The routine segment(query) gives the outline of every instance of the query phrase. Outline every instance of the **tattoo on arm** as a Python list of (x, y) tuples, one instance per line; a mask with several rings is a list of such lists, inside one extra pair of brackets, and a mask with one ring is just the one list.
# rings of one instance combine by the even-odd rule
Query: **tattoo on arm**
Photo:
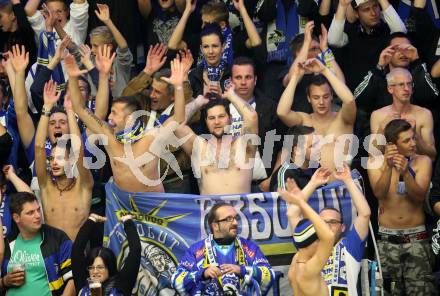
[(103, 128), (107, 130), (108, 131), (113, 134), (113, 131), (107, 123), (107, 122), (104, 121), (99, 119), (90, 109), (86, 108), (87, 115), (91, 118)]

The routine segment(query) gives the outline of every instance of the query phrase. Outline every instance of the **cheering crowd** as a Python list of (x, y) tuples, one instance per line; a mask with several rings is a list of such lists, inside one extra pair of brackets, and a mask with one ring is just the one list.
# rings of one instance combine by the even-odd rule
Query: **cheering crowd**
[[(136, 283), (143, 250), (133, 215), (119, 216), (129, 246), (124, 262), (118, 266), (116, 254), (102, 245), (106, 200), (105, 183), (125, 192), (144, 192), (221, 195), (275, 192), (284, 200), (296, 250), (287, 275), (294, 295), (362, 295), (359, 277), (363, 257), (379, 262), (381, 275), (377, 284), (387, 295), (438, 295), (436, 256), (440, 250), (440, 166), (436, 152), (440, 145), (439, 93), (436, 83), (440, 76), (440, 26), (436, 0), (335, 0), (136, 0), (0, 0), (0, 166), (1, 228), (4, 240), (0, 240), (1, 293), (8, 295), (131, 295)], [(210, 208), (205, 223), (210, 235), (189, 247), (171, 278), (160, 278), (145, 295), (266, 295), (275, 282), (275, 272), (252, 237), (239, 237), (241, 214), (233, 204), (218, 202)], [(342, 208), (326, 205), (317, 213), (307, 202), (314, 192), (329, 184), (336, 184), (350, 197), (355, 214), (351, 225), (346, 225)], [(365, 251), (377, 245), (377, 258)]]

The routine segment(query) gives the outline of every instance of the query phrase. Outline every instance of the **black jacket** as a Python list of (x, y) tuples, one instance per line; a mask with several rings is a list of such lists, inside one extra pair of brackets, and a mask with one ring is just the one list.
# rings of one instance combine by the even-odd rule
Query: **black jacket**
[[(199, 95), (203, 95), (204, 80), (203, 79), (203, 69), (201, 65), (200, 65), (193, 69), (189, 72), (189, 79), (191, 87), (193, 92), (193, 96), (194, 98), (198, 96)], [(225, 68), (225, 70), (221, 78), (220, 83), (220, 84), (222, 91), (224, 91), (231, 76), (231, 73), (229, 68)]]

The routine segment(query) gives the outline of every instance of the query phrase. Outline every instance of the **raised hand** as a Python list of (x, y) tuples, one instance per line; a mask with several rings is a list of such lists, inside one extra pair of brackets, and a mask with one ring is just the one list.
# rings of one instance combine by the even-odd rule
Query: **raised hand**
[(327, 183), (328, 183), (329, 180), (332, 173), (330, 169), (322, 167), (321, 167), (317, 169), (311, 178), (310, 182), (311, 182), (317, 187), (321, 186)]
[(99, 46), (96, 58), (96, 67), (101, 74), (109, 74), (112, 68), (113, 62), (116, 56), (116, 52), (112, 54), (110, 45), (105, 44), (101, 46)]
[(320, 49), (322, 52), (326, 51), (328, 48), (328, 32), (324, 24), (321, 24), (321, 34), (319, 35), (319, 39)]
[(23, 44), (21, 47), (18, 45), (14, 45), (12, 48), (12, 52), (8, 52), (10, 59), (12, 67), (16, 73), (20, 72), (24, 72), (29, 62), (29, 53), (25, 51), (25, 47)]
[(55, 105), (59, 98), (60, 98), (61, 92), (59, 91), (57, 91), (57, 84), (53, 80), (49, 80), (46, 84), (45, 82), (44, 91), (44, 95), (43, 97), (44, 101), (44, 105), (51, 106)]
[(209, 101), (209, 99), (202, 95), (198, 95), (195, 99), (196, 105), (200, 108), (201, 108), (206, 105)]
[(335, 172), (333, 174), (336, 179), (341, 181), (346, 182), (352, 179), (351, 175), (351, 171), (349, 166), (348, 165), (344, 163), (343, 167), (339, 168), (337, 168)]
[(233, 3), (236, 10), (240, 12), (242, 10), (240, 9), (245, 9), (244, 1), (242, 0), (233, 0)]
[(184, 68), (186, 73), (188, 73), (194, 61), (194, 59), (190, 50), (188, 48), (187, 50), (183, 50), (179, 52), (179, 55)]
[(63, 39), (61, 43), (57, 46), (54, 57), (53, 58), (59, 61), (62, 59), (63, 54), (64, 50), (68, 47), (71, 41), (70, 37), (67, 34)]
[(91, 59), (91, 55), (92, 53), (90, 47), (86, 44), (81, 44), (79, 48), (79, 51), (81, 55), (81, 63), (87, 68), (93, 68), (94, 66)]
[(304, 62), (303, 65), (302, 65), (305, 70), (318, 74), (323, 72), (326, 68), (320, 61), (315, 58), (311, 59), (309, 59)]
[(312, 37), (314, 26), (315, 28), (314, 21), (310, 21), (306, 23), (304, 30), (304, 43), (305, 45), (310, 46), (310, 44), (312, 40)]
[(185, 79), (185, 75), (184, 68), (182, 64), (178, 58), (177, 58), (172, 61), (171, 62), (171, 76), (170, 78), (162, 77), (161, 79), (170, 84), (171, 84), (176, 87), (177, 86), (182, 86), (183, 83)]
[(278, 190), (279, 195), (288, 203), (298, 205), (305, 200), (304, 194), (293, 179), (292, 178), (288, 178), (286, 185), (287, 185), (288, 191), (279, 189)]
[(11, 176), (15, 175), (15, 171), (12, 165), (5, 165), (3, 168), (3, 172), (7, 180), (10, 180)]
[(230, 100), (232, 96), (236, 96), (235, 90), (235, 86), (231, 81), (227, 86), (224, 93), (222, 94), (222, 98)]
[(193, 13), (195, 10), (197, 2), (197, 0), (186, 0), (185, 12), (189, 13)]
[(65, 58), (64, 56), (64, 61), (65, 69), (69, 77), (78, 77), (88, 72), (87, 70), (80, 70), (76, 62), (74, 57), (70, 54), (66, 54)]
[(56, 21), (56, 19), (52, 11), (47, 7), (46, 3), (43, 3), (41, 12), (45, 20), (46, 31), (51, 32), (53, 31), (53, 28)]
[(151, 75), (160, 70), (166, 61), (166, 58), (167, 48), (163, 43), (159, 43), (152, 46), (150, 46), (147, 56), (146, 65), (144, 69), (144, 72), (150, 75)]
[(378, 65), (379, 65), (383, 67), (387, 65), (388, 65), (396, 51), (396, 45), (390, 45), (383, 50), (380, 55)]
[(417, 48), (410, 44), (400, 44), (397, 49), (402, 52), (402, 54), (409, 58), (410, 62), (412, 62), (418, 59), (419, 57), (418, 53)]
[(110, 11), (108, 5), (104, 4), (97, 4), (98, 10), (95, 10), (95, 13), (99, 20), (100, 20), (105, 24), (110, 21)]

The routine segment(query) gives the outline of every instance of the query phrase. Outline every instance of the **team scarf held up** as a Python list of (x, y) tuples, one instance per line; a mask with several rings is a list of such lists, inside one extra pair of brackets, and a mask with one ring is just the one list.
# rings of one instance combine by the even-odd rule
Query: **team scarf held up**
[(124, 144), (127, 143), (134, 143), (136, 142), (143, 137), (144, 133), (144, 126), (141, 120), (136, 120), (136, 122), (133, 127), (125, 129), (116, 133), (115, 136), (118, 141)]

